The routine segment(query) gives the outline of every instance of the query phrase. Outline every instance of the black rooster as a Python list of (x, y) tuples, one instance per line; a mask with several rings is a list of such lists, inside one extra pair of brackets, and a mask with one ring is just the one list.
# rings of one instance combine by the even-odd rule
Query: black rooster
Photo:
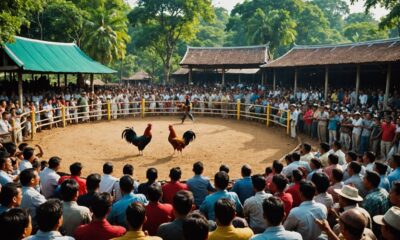
[(137, 136), (137, 135), (133, 128), (134, 127), (130, 128), (127, 127), (122, 133), (122, 138), (126, 140), (127, 142), (137, 146), (137, 147), (139, 151), (139, 155), (143, 155), (143, 151), (145, 147), (149, 144), (152, 138), (151, 130), (152, 126), (152, 124), (148, 124), (148, 125), (144, 132), (143, 136)]

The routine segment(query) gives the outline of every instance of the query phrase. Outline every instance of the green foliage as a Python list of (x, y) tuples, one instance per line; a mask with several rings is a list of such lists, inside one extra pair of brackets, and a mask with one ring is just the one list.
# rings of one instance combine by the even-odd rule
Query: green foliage
[(335, 29), (340, 31), (343, 27), (344, 21), (343, 16), (349, 14), (350, 10), (348, 5), (345, 0), (312, 0), (311, 2), (313, 3), (321, 9), (325, 16), (328, 20), (331, 28)]
[(372, 22), (360, 22), (356, 23), (352, 23), (346, 26), (344, 30), (344, 34), (347, 38), (353, 42), (357, 42), (373, 40), (382, 39), (388, 38), (388, 31), (382, 30), (380, 30), (377, 24)]

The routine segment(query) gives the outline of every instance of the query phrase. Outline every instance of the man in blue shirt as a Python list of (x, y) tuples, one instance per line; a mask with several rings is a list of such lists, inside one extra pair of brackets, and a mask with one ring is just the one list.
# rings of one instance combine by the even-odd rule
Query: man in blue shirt
[(235, 183), (231, 191), (236, 193), (238, 196), (242, 204), (243, 204), (245, 200), (253, 196), (254, 196), (253, 186), (252, 184), (251, 175), (252, 171), (250, 165), (247, 164), (242, 166), (241, 170), (241, 174), (243, 178), (235, 182)]
[(393, 170), (388, 176), (388, 179), (391, 186), (392, 184), (393, 183), (391, 182), (400, 180), (400, 155), (397, 154), (392, 156), (392, 160), (390, 161), (390, 165)]
[(8, 152), (4, 151), (0, 151), (0, 184), (3, 186), (10, 182), (13, 182), (13, 180), (11, 176), (7, 173), (13, 170), (11, 160), (9, 157), (10, 156)]
[(203, 202), (205, 198), (209, 193), (214, 191), (214, 189), (210, 182), (209, 178), (202, 176), (204, 169), (203, 163), (199, 161), (199, 162), (194, 163), (193, 167), (193, 171), (196, 175), (189, 179), (188, 178), (187, 184), (189, 189), (193, 194), (196, 207), (199, 208), (200, 206)]
[(127, 228), (128, 226), (126, 219), (126, 210), (131, 203), (136, 202), (140, 202), (146, 205), (148, 202), (146, 198), (143, 194), (134, 194), (133, 191), (134, 181), (132, 177), (128, 175), (122, 176), (119, 182), (121, 194), (122, 194), (122, 198), (113, 204), (109, 215), (107, 220), (112, 224), (120, 225)]
[(239, 216), (242, 212), (242, 205), (237, 194), (233, 192), (228, 192), (226, 189), (229, 183), (229, 176), (226, 172), (222, 171), (221, 171), (217, 173), (216, 172), (214, 180), (215, 186), (217, 190), (216, 192), (212, 194), (207, 196), (204, 201), (201, 205), (200, 207), (200, 211), (210, 220), (216, 221), (215, 220), (215, 214), (214, 210), (215, 204), (219, 199), (224, 198), (232, 200), (235, 204), (237, 213)]

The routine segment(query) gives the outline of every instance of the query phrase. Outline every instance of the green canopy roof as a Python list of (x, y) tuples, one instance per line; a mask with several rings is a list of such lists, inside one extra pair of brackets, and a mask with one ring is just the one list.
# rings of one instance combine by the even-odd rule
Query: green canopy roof
[(19, 37), (15, 37), (15, 42), (5, 44), (4, 49), (7, 54), (15, 63), (19, 67), (26, 71), (39, 72), (70, 73), (95, 73), (100, 74), (115, 73), (116, 71), (105, 66), (95, 61), (88, 56), (74, 43), (64, 43), (43, 41)]

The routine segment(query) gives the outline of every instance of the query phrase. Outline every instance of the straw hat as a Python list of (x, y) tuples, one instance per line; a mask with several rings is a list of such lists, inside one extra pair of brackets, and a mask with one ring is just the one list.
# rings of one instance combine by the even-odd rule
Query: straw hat
[(346, 185), (341, 188), (343, 189), (334, 189), (335, 192), (341, 196), (347, 199), (348, 199), (359, 202), (363, 201), (363, 198), (359, 195), (358, 190), (358, 189), (349, 185)]
[(374, 222), (380, 225), (385, 225), (387, 224), (399, 231), (400, 231), (400, 208), (393, 206), (395, 207), (391, 207), (384, 215), (378, 215), (373, 217)]
[(360, 115), (361, 117), (361, 113), (357, 111), (357, 113), (356, 111), (354, 115)]

